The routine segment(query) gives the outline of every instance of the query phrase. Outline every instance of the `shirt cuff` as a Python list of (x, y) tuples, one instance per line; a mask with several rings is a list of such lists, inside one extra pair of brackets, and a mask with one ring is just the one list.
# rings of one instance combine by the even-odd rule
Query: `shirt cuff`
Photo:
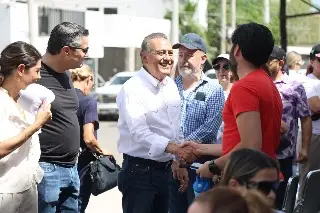
[(160, 136), (157, 140), (156, 142), (153, 142), (149, 150), (149, 153), (148, 153), (151, 158), (157, 158), (163, 155), (167, 146), (170, 140), (164, 137)]

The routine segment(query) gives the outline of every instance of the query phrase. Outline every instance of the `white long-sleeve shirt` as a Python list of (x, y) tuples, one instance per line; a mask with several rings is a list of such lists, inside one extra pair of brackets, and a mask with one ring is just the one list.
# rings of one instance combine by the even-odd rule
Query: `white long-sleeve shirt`
[(120, 136), (118, 143), (118, 151), (135, 157), (139, 157), (145, 159), (149, 159), (161, 162), (172, 160), (174, 156), (165, 152), (168, 142), (172, 142), (181, 143), (183, 138), (180, 126), (180, 114), (181, 110), (179, 93), (175, 83), (169, 76), (160, 82), (151, 75), (142, 67), (139, 72), (125, 83), (122, 88), (117, 97), (117, 104), (119, 111), (118, 129)]
[[(40, 131), (38, 131), (30, 138), (18, 148), (11, 153), (0, 160), (0, 193), (17, 193), (22, 192), (30, 188), (35, 181), (39, 183), (43, 176), (43, 172), (39, 166), (38, 162), (40, 157), (40, 147), (38, 135)], [(13, 137), (17, 135), (27, 127), (34, 122), (35, 117), (23, 109), (19, 109), (18, 105), (9, 97), (8, 92), (4, 89), (0, 87), (0, 143), (5, 140)]]

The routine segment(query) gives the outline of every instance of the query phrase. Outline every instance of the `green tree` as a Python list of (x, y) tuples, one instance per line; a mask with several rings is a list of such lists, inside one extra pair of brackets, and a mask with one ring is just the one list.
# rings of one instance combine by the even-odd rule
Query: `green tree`
[[(194, 19), (197, 3), (195, 3), (189, 0), (187, 0), (182, 6), (180, 9), (179, 14), (179, 25), (180, 33), (179, 31), (180, 36), (191, 32), (199, 34), (205, 41), (208, 45), (207, 31), (204, 27), (198, 24)], [(167, 19), (171, 20), (172, 16), (172, 11), (168, 10), (164, 18)]]

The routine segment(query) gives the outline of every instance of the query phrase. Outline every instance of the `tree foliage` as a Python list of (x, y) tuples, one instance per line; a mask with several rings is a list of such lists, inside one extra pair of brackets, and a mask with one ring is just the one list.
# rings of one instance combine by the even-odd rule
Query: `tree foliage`
[[(209, 57), (217, 56), (220, 52), (221, 15), (221, 1), (215, 0), (208, 0), (208, 4), (207, 8), (208, 12), (208, 29), (206, 30), (193, 19), (196, 9), (196, 5), (193, 1), (187, 0), (185, 4), (181, 6), (179, 22), (180, 26), (180, 34), (184, 34), (189, 32), (193, 32), (197, 33), (203, 37), (207, 44)], [(320, 40), (320, 26), (319, 24), (320, 16), (308, 16), (306, 17), (287, 19), (288, 45), (312, 45), (316, 43)], [(236, 0), (236, 24), (239, 25), (244, 23), (253, 22), (264, 24), (264, 6), (262, 0)], [(270, 23), (267, 25), (274, 35), (276, 45), (280, 45), (280, 20), (279, 16), (280, 6), (280, 0), (270, 0)], [(287, 15), (302, 13), (312, 12), (311, 7), (299, 0), (287, 1)], [(230, 0), (227, 0), (227, 26), (231, 27), (231, 11)], [(171, 11), (168, 11), (165, 18), (170, 19), (172, 15)], [(307, 1), (311, 3), (311, 0)]]

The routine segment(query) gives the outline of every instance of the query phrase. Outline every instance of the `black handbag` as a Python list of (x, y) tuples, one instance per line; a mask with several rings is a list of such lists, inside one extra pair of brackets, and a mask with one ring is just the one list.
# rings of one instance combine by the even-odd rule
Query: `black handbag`
[(90, 175), (92, 183), (92, 187), (91, 192), (94, 196), (96, 196), (113, 188), (117, 186), (118, 175), (120, 171), (121, 167), (120, 166), (116, 164), (116, 161), (113, 156), (109, 156), (99, 155), (94, 154), (96, 160), (95, 160), (90, 163)]

